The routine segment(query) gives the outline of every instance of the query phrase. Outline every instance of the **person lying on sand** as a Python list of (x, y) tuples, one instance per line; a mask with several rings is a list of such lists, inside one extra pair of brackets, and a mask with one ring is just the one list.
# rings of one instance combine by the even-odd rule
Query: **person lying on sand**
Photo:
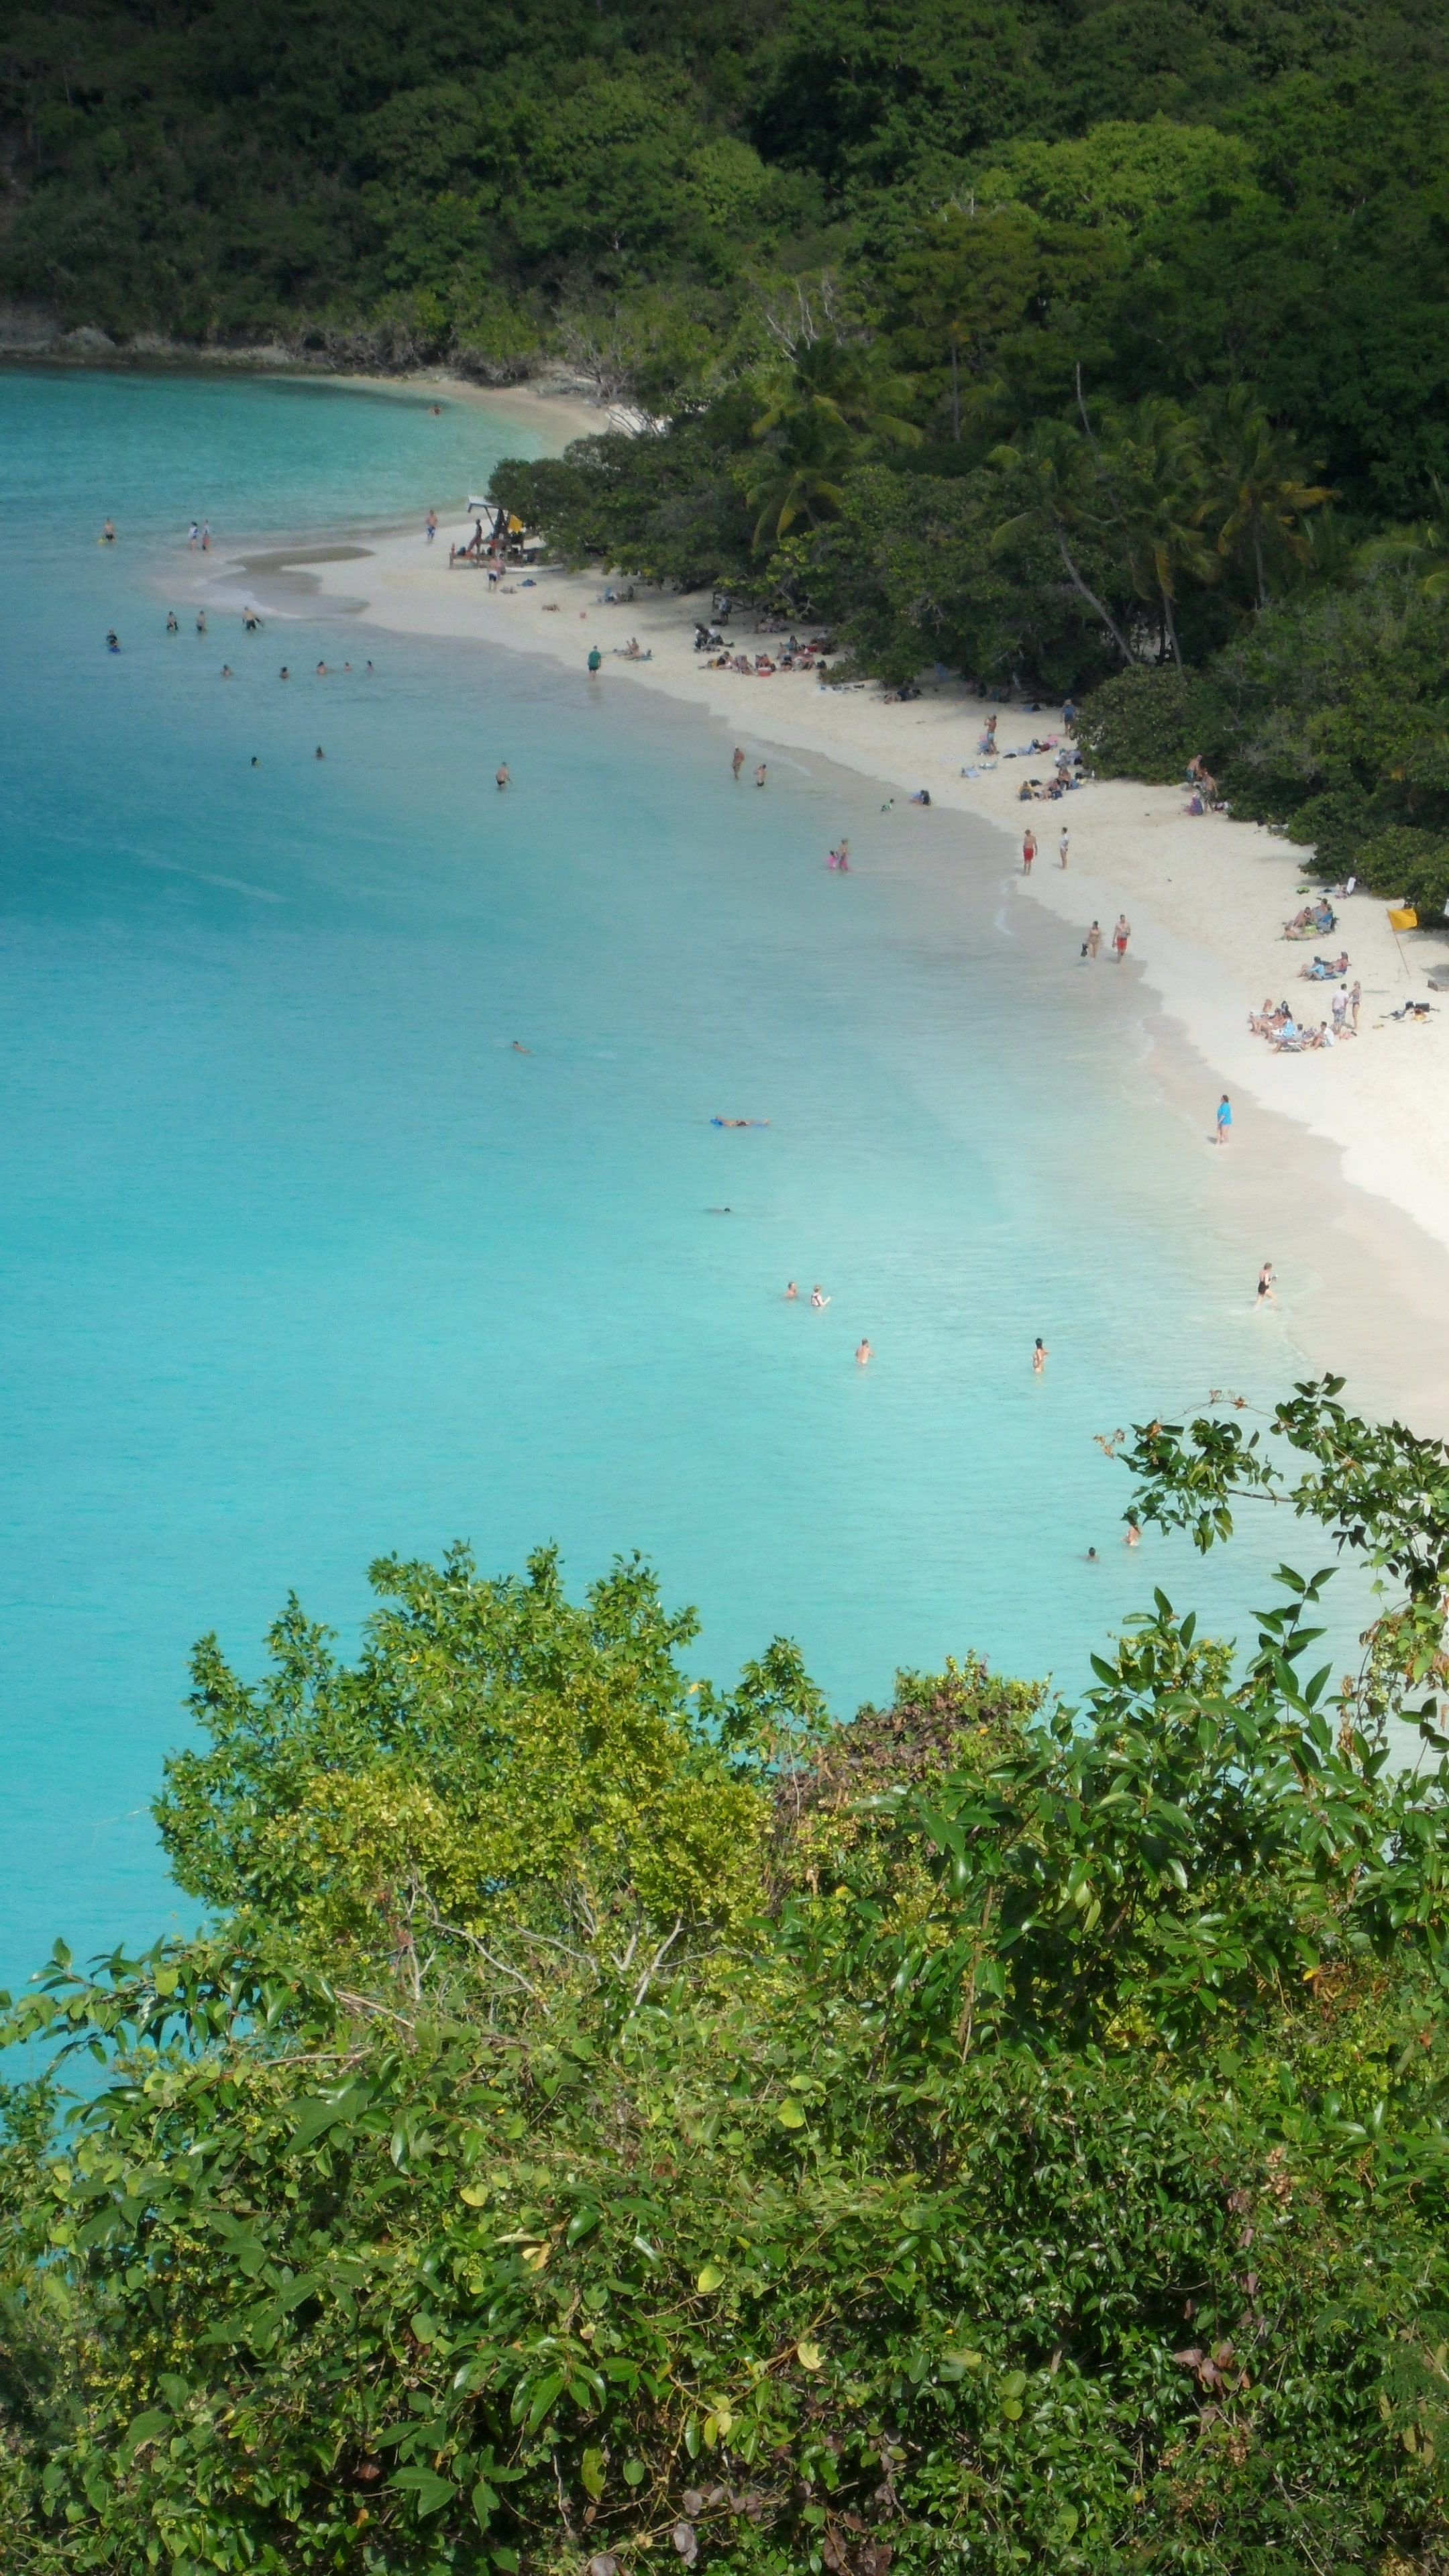
[(1428, 1003), (1410, 1000), (1404, 1003), (1399, 1009), (1387, 1015), (1393, 1021), (1420, 1020), (1431, 1015), (1434, 1007)]

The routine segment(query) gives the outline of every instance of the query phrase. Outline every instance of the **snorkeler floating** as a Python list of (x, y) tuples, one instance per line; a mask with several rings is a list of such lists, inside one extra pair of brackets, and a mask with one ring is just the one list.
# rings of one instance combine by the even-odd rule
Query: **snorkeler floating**
[(763, 1119), (733, 1118), (713, 1116), (709, 1122), (715, 1127), (733, 1129), (762, 1128), (767, 1127), (773, 1122)]

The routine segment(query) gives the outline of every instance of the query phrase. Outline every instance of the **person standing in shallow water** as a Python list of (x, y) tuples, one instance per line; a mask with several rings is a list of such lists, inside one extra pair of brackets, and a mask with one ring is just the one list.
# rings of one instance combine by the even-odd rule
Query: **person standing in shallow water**
[(1043, 1373), (1045, 1362), (1049, 1354), (1042, 1338), (1038, 1336), (1034, 1343), (1032, 1354), (1032, 1366), (1034, 1373)]
[(766, 782), (767, 764), (762, 761), (756, 768), (754, 776), (754, 782), (757, 788), (763, 788)]
[(1030, 876), (1037, 849), (1034, 831), (1028, 826), (1024, 835), (1022, 853), (1024, 874)]
[(1113, 936), (1112, 945), (1119, 964), (1125, 956), (1131, 934), (1130, 925), (1125, 915), (1119, 913)]
[(742, 748), (736, 747), (733, 752), (731, 765), (733, 777), (737, 782), (741, 773), (745, 758), (745, 754)]
[(1220, 1147), (1230, 1141), (1232, 1121), (1232, 1112), (1229, 1097), (1225, 1092), (1221, 1097), (1216, 1111), (1215, 1128), (1215, 1141)]

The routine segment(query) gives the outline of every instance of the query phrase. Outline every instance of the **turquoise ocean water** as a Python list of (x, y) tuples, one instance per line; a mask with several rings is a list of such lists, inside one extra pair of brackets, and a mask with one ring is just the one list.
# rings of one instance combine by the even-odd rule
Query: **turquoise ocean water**
[[(556, 1537), (575, 1584), (636, 1545), (704, 1616), (698, 1666), (723, 1679), (779, 1629), (793, 1633), (840, 1708), (889, 1689), (892, 1670), (976, 1645), (1003, 1666), (1081, 1680), (1090, 1647), (1161, 1579), (1232, 1626), (1262, 1593), (1260, 1561), (1118, 1545), (1127, 1484), (1092, 1436), (1226, 1385), (1276, 1392), (1296, 1358), (1254, 1315), (1242, 1254), (1216, 1232), (1213, 1178), (1145, 1071), (1145, 1015), (1131, 971), (1082, 970), (1074, 939), (1015, 893), (1005, 841), (959, 818), (897, 805), (824, 765), (772, 752), (766, 793), (731, 781), (728, 738), (672, 703), (500, 652), (412, 643), (302, 611), (248, 642), (234, 616), (166, 637), (164, 581), (189, 582), (186, 523), (205, 515), (219, 540), (412, 516), (483, 487), (492, 458), (530, 442), (479, 408), (288, 382), (24, 373), (0, 376), (0, 688), (0, 1759), (1, 1979), (22, 1977), (62, 1931), (82, 1953), (178, 1919), (146, 1814), (163, 1750), (182, 1735), (185, 1649), (207, 1627), (248, 1671), (286, 1590), (355, 1638), (370, 1556), (470, 1538), (489, 1572)], [(352, 678), (276, 680), (323, 657), (357, 665)], [(841, 829), (853, 838), (848, 879), (821, 865)], [(713, 1113), (772, 1122), (725, 1133)]]

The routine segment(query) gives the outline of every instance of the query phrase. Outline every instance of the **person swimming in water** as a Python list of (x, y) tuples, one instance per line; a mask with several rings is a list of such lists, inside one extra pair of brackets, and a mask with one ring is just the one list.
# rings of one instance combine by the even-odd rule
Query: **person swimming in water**
[(314, 757), (317, 761), (323, 760), (325, 756), (322, 745), (318, 745), (315, 750)]
[(288, 681), (290, 677), (289, 667), (284, 665), (280, 667), (279, 678), (283, 681)]
[(521, 1042), (515, 1039), (512, 1043), (512, 1051), (525, 1055), (529, 1054), (531, 1051), (521, 1044)]
[(220, 675), (225, 680), (229, 680), (233, 678), (234, 674), (231, 668), (227, 663), (222, 665)]
[(863, 1337), (855, 1352), (855, 1358), (858, 1365), (865, 1366), (873, 1355), (868, 1339)]
[(784, 1294), (786, 1302), (798, 1300), (798, 1289), (796, 1283), (792, 1280), (788, 1281)]
[(198, 610), (196, 621), (196, 630), (198, 634), (204, 636), (207, 631), (205, 608)]
[(501, 791), (507, 789), (511, 784), (511, 778), (507, 762), (502, 762), (499, 766), (495, 774), (496, 787)]
[(1049, 1354), (1042, 1338), (1038, 1336), (1034, 1343), (1032, 1354), (1032, 1368), (1035, 1373), (1041, 1373)]
[(823, 1292), (820, 1284), (816, 1283), (812, 1289), (810, 1302), (813, 1309), (823, 1311), (831, 1301)]
[(106, 642), (108, 651), (113, 654), (119, 653), (120, 649), (118, 637), (115, 630), (107, 630)]
[(179, 622), (174, 611), (169, 611), (166, 622), (166, 633), (175, 634), (179, 632)]

